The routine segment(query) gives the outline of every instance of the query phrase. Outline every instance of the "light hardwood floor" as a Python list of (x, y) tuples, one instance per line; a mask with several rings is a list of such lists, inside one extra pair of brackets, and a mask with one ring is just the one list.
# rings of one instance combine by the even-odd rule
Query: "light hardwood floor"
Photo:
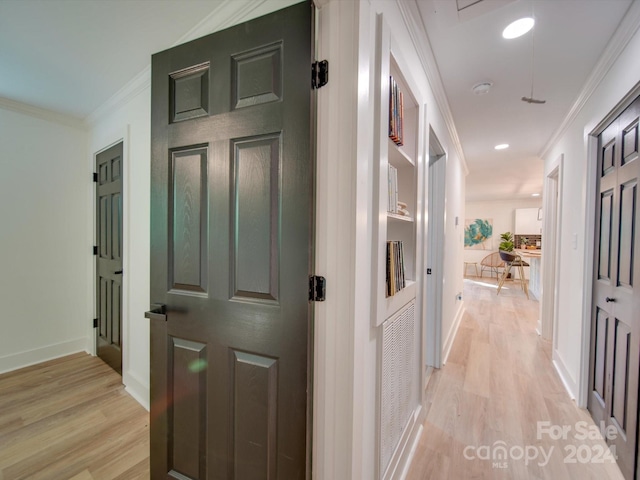
[[(486, 479), (548, 479), (552, 480), (589, 479), (622, 479), (618, 466), (610, 461), (596, 463), (598, 454), (606, 453), (603, 440), (581, 440), (583, 427), (595, 428), (588, 412), (579, 408), (569, 397), (551, 363), (551, 345), (536, 334), (539, 303), (528, 299), (514, 282), (508, 282), (497, 297), (496, 282), (485, 277), (481, 282), (474, 278), (465, 279), (464, 294), (466, 311), (446, 365), (433, 373), (427, 389), (427, 415), (423, 431), (407, 480)], [(548, 422), (549, 426), (571, 428), (555, 442), (548, 433), (538, 429), (538, 422)], [(500, 451), (501, 446), (506, 447), (507, 455), (504, 461), (483, 458)], [(530, 457), (539, 456), (527, 462), (520, 456), (528, 451)]]
[(149, 461), (148, 412), (123, 390), (122, 378), (97, 358), (84, 354), (77, 354), (1, 375), (0, 376), (0, 480), (34, 479), (53, 480), (100, 480), (149, 479)]

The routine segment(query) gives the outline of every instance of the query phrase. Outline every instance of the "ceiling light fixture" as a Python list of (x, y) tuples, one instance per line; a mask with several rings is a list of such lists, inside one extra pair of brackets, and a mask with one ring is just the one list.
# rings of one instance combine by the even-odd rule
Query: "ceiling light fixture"
[[(535, 64), (534, 60), (535, 56), (535, 52), (534, 48), (535, 42), (535, 29), (531, 36), (531, 89), (529, 97), (525, 96), (521, 97), (521, 101), (531, 104), (545, 104), (547, 100), (537, 99), (534, 96), (534, 80)], [(533, 26), (534, 19), (534, 5), (532, 0), (531, 8), (532, 10), (531, 22), (531, 26)]]
[(479, 95), (483, 95), (487, 94), (490, 90), (493, 84), (490, 82), (482, 82), (477, 84), (472, 87), (474, 94)]
[(495, 150), (500, 150), (507, 149), (509, 146), (509, 144), (499, 144), (494, 147)]
[(533, 27), (535, 23), (534, 19), (530, 17), (525, 17), (515, 21), (510, 24), (503, 30), (502, 34), (503, 38), (508, 39), (514, 39), (519, 37), (525, 34), (530, 31)]

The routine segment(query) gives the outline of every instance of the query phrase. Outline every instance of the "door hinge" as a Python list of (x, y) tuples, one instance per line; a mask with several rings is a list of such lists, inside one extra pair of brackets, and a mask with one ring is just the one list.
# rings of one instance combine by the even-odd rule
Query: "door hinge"
[(426, 275), (430, 275), (432, 274), (432, 270), (431, 268), (427, 268), (426, 273), (428, 274)]
[(325, 277), (321, 276), (309, 276), (309, 301), (326, 301), (326, 281)]
[(318, 89), (322, 87), (328, 83), (328, 73), (329, 65), (327, 59), (322, 61), (317, 61), (312, 64), (312, 89)]
[(98, 327), (98, 318), (94, 318), (93, 321), (93, 327), (96, 328)]
[(92, 181), (95, 183), (99, 182), (98, 181), (98, 175), (97, 173), (93, 173), (92, 176)]
[(93, 246), (92, 252), (93, 250), (93, 255), (98, 255), (98, 246)]

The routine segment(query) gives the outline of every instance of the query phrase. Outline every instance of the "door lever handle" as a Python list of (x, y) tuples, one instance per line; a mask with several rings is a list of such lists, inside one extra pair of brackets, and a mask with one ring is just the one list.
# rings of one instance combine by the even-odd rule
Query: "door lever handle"
[(154, 305), (155, 307), (145, 313), (145, 318), (152, 320), (157, 320), (166, 321), (167, 319), (166, 305), (162, 304)]
[(614, 302), (616, 301), (615, 298), (610, 297), (606, 297), (605, 300), (608, 304), (610, 302)]
[(114, 274), (123, 274), (123, 270), (117, 270), (119, 271), (115, 271)]

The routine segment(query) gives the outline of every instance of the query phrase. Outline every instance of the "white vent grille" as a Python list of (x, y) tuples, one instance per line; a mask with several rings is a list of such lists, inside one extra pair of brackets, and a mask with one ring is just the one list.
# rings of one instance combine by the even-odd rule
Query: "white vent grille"
[(381, 394), (380, 457), (380, 473), (382, 477), (388, 466), (407, 426), (413, 410), (412, 399), (414, 395), (415, 370), (414, 351), (415, 302), (413, 300), (392, 317), (383, 323), (382, 343)]

